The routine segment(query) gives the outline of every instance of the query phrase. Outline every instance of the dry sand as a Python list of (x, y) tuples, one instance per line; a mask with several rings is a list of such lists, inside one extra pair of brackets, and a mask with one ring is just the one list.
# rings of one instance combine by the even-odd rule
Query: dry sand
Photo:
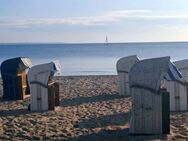
[(2, 101), (2, 81), (0, 84), (1, 95), (0, 96), (0, 140), (48, 140), (79, 141), (101, 141), (114, 141), (137, 140), (188, 140), (188, 112), (176, 113), (171, 113), (170, 117), (171, 121), (170, 127), (171, 131), (169, 135), (137, 136), (129, 136), (129, 124), (131, 104), (131, 97), (126, 97), (118, 96), (117, 89), (117, 76), (80, 76), (78, 77), (58, 77), (56, 81), (59, 81), (61, 85), (60, 90), (60, 94), (61, 106), (57, 107), (55, 111), (37, 112), (31, 112), (27, 111), (27, 108), (29, 100), (7, 101)]

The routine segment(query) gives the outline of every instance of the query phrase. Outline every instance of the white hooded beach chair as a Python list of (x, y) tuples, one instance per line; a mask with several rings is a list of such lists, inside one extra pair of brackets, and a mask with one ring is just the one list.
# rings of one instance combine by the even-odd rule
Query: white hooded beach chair
[(186, 60), (182, 60), (174, 62), (174, 63), (178, 69), (179, 70), (186, 81), (186, 82), (182, 84), (178, 83), (175, 81), (167, 81), (165, 85), (166, 85), (167, 89), (170, 93), (170, 110), (173, 111), (177, 111), (175, 112), (182, 111), (187, 111), (188, 109), (188, 59), (184, 59)]
[(119, 95), (123, 95), (128, 96), (130, 95), (129, 80), (129, 72), (132, 66), (139, 61), (139, 60), (136, 55), (131, 55), (133, 56), (129, 56), (121, 58), (117, 61), (117, 63), (116, 68), (117, 66), (118, 80), (119, 80), (118, 83), (118, 87)]
[[(186, 82), (184, 83), (179, 83), (175, 81), (167, 81), (165, 82), (165, 86), (170, 93), (170, 111), (174, 111), (178, 112), (183, 111), (187, 111), (188, 109), (188, 92), (187, 94), (188, 88), (187, 90), (188, 86), (187, 84), (188, 80), (188, 59), (184, 60), (182, 60), (174, 62), (175, 65), (181, 73), (180, 76), (181, 74), (184, 78)], [(176, 69), (175, 71), (177, 71)]]
[(50, 62), (52, 63), (48, 63), (34, 66), (29, 70), (28, 75), (28, 79), (30, 88), (31, 98), (31, 103), (30, 107), (31, 111), (39, 111), (50, 110), (54, 110), (54, 107), (60, 103), (58, 103), (59, 99), (59, 88), (57, 83), (54, 83), (52, 79), (56, 71), (60, 71), (60, 64), (57, 62)]
[(170, 121), (169, 117), (170, 107), (169, 94), (163, 86), (165, 86), (163, 84), (165, 79), (170, 80), (176, 81), (181, 83), (185, 82), (184, 81), (181, 76), (177, 75), (174, 70), (173, 71), (174, 66), (170, 61), (170, 57), (161, 57), (163, 58), (159, 58), (149, 59), (143, 60), (135, 64), (132, 68), (130, 72), (130, 84), (132, 99), (132, 106), (130, 126), (130, 133), (133, 134), (165, 134), (169, 133), (170, 128), (169, 127)]

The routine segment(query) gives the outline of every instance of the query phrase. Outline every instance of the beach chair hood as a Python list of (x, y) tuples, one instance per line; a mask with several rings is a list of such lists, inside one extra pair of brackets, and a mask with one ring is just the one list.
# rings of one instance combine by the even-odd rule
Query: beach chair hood
[(174, 63), (178, 69), (183, 69), (188, 68), (188, 59), (183, 59), (185, 60), (179, 60), (174, 62)]
[(116, 68), (117, 66), (117, 71), (120, 72), (129, 72), (132, 66), (139, 61), (138, 57), (135, 55), (131, 55), (133, 56), (129, 56), (121, 58), (118, 60), (117, 64)]
[(3, 74), (7, 73), (5, 74), (13, 74), (13, 75), (18, 73), (19, 72), (24, 71), (26, 69), (31, 67), (32, 65), (31, 60), (29, 58), (25, 57), (16, 57), (18, 58), (14, 58), (6, 60), (1, 64), (1, 73)]
[(29, 70), (28, 75), (28, 79), (30, 84), (35, 83), (37, 83), (43, 85), (45, 87), (47, 87), (50, 76), (53, 76), (55, 72), (60, 71), (61, 67), (60, 63), (57, 61), (53, 62), (52, 62), (44, 64), (34, 66)]
[(170, 57), (162, 57), (160, 58), (156, 58), (143, 60), (135, 64), (131, 69), (129, 78), (130, 80), (130, 87), (139, 87), (149, 89), (153, 91), (158, 91), (160, 88), (162, 80), (167, 79), (165, 80), (172, 81), (184, 82), (184, 80), (181, 74), (176, 67), (171, 61), (170, 63)]
[(188, 80), (188, 59), (183, 59), (185, 60), (179, 60), (174, 62), (174, 63), (178, 69), (182, 74), (183, 76), (186, 80), (187, 82)]

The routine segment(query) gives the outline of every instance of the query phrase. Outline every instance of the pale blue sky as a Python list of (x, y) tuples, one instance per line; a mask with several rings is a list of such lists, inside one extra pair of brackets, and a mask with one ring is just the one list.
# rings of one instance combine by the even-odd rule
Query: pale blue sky
[(135, 42), (168, 41), (188, 41), (188, 0), (0, 0), (0, 42), (2, 43), (9, 42), (7, 43), (16, 42), (63, 42), (70, 43), (104, 42), (107, 34), (109, 42)]

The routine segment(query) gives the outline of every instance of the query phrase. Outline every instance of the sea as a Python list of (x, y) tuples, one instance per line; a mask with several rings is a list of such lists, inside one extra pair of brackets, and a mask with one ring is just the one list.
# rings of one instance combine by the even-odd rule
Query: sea
[(188, 59), (188, 42), (152, 42), (148, 43), (90, 43), (79, 44), (61, 43), (17, 43), (5, 44), (7, 43), (0, 44), (0, 63), (7, 59), (17, 57), (29, 57), (31, 60), (33, 65), (41, 64), (50, 62), (58, 59), (62, 66), (60, 75), (68, 76), (83, 75), (116, 75), (117, 73), (116, 68), (116, 64), (119, 59), (126, 56), (133, 55), (137, 55), (139, 59), (155, 58), (156, 57), (171, 56), (171, 61), (175, 61), (184, 59)]

